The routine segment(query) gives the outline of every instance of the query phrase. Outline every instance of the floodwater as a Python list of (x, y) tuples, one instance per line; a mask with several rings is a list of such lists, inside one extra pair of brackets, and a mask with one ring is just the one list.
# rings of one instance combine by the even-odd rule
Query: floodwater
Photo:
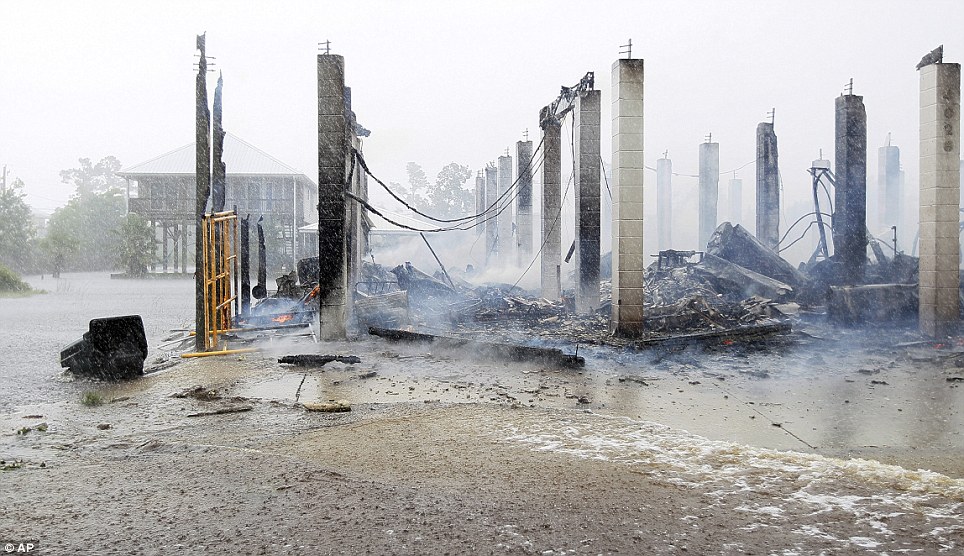
[(68, 344), (81, 338), (88, 329), (89, 320), (96, 318), (136, 314), (142, 315), (149, 347), (149, 362), (159, 355), (157, 347), (172, 329), (182, 328), (194, 322), (194, 281), (189, 279), (143, 280), (112, 280), (107, 273), (65, 273), (56, 279), (49, 276), (28, 276), (24, 279), (35, 289), (47, 292), (23, 298), (0, 298), (0, 353), (5, 354), (0, 360), (0, 414), (10, 412), (19, 406), (52, 403), (78, 395), (86, 386), (80, 381), (73, 381), (64, 375), (60, 366), (60, 351)]

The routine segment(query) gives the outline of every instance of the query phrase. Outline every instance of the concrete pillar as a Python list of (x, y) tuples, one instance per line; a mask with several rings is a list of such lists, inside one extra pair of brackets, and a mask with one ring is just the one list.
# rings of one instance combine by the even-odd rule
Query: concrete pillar
[(533, 151), (532, 141), (519, 141), (516, 145), (516, 151), (518, 190), (517, 205), (516, 209), (517, 219), (516, 241), (518, 257), (517, 266), (524, 268), (530, 263), (532, 256), (532, 172), (531, 164)]
[(667, 158), (657, 159), (656, 171), (657, 201), (657, 236), (658, 250), (672, 249), (672, 161)]
[(485, 216), (481, 214), (486, 210), (485, 183), (482, 171), (478, 171), (476, 178), (476, 185), (475, 194), (476, 204), (475, 204), (477, 216), (475, 220), (475, 226), (476, 235), (480, 235), (484, 232), (485, 228), (484, 220)]
[(498, 157), (498, 169), (497, 173), (498, 185), (498, 195), (503, 199), (501, 211), (498, 216), (498, 231), (497, 248), (501, 264), (509, 264), (511, 255), (512, 246), (515, 242), (512, 236), (513, 219), (511, 197), (507, 192), (512, 184), (512, 157), (508, 155)]
[(919, 324), (921, 332), (934, 337), (944, 336), (954, 330), (959, 320), (959, 217), (961, 169), (960, 164), (960, 100), (961, 74), (960, 63), (937, 63), (920, 68), (920, 241)]
[(773, 123), (758, 123), (756, 137), (756, 237), (766, 246), (774, 251), (778, 250), (779, 238), (780, 192), (778, 162), (777, 139)]
[(549, 108), (545, 106), (540, 114), (540, 120), (543, 133), (543, 145), (544, 159), (542, 167), (542, 240), (541, 267), (541, 296), (546, 299), (553, 300), (559, 299), (561, 292), (561, 178), (561, 124), (549, 115)]
[(835, 192), (833, 231), (835, 254), (842, 265), (842, 279), (845, 284), (853, 285), (863, 282), (866, 262), (866, 112), (861, 96), (849, 94), (836, 97)]
[(319, 177), (318, 181), (319, 255), (321, 262), (319, 274), (320, 298), (320, 336), (327, 339), (343, 338), (346, 334), (347, 276), (347, 201), (343, 192), (346, 186), (348, 154), (348, 133), (345, 102), (344, 57), (337, 55), (323, 54), (317, 56), (318, 84), (318, 147)]
[(593, 90), (581, 94), (575, 102), (574, 115), (575, 151), (574, 155), (575, 193), (575, 225), (576, 247), (575, 253), (576, 281), (576, 312), (580, 314), (591, 314), (600, 306), (599, 264), (600, 260), (600, 203), (601, 199), (600, 152), (601, 91)]
[(709, 240), (717, 227), (719, 186), (719, 144), (714, 142), (706, 142), (700, 145), (699, 154), (699, 250), (704, 250)]
[(880, 232), (900, 223), (900, 197), (902, 193), (900, 185), (900, 154), (899, 147), (889, 145), (878, 148), (878, 221)]
[[(498, 219), (495, 215), (498, 209), (498, 206), (493, 206), (489, 212), (485, 215), (486, 245), (485, 264), (487, 265), (497, 250), (498, 232)], [(484, 171), (485, 175), (485, 196), (487, 209), (492, 205), (496, 203), (498, 198), (497, 167), (491, 164), (487, 164)]]
[(735, 177), (729, 180), (728, 191), (728, 214), (729, 220), (733, 225), (742, 224), (742, 179)]
[[(644, 61), (640, 59), (619, 59), (612, 65), (612, 190), (612, 328), (615, 333), (624, 336), (638, 336), (644, 331), (644, 285), (645, 256), (643, 244), (644, 173), (643, 108)], [(662, 234), (665, 228), (667, 245), (670, 194), (668, 181), (656, 190), (660, 248), (665, 250)], [(671, 166), (669, 159), (659, 159), (657, 163), (658, 180), (662, 171), (669, 175)]]

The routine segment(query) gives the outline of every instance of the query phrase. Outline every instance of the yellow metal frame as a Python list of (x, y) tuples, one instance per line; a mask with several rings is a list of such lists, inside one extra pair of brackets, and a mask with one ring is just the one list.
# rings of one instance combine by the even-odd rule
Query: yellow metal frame
[(239, 299), (239, 261), (237, 253), (239, 242), (238, 216), (233, 210), (204, 215), (202, 222), (204, 298), (206, 328), (204, 342), (206, 352), (227, 351), (227, 346), (221, 346), (220, 336), (233, 329), (233, 318), (238, 309)]

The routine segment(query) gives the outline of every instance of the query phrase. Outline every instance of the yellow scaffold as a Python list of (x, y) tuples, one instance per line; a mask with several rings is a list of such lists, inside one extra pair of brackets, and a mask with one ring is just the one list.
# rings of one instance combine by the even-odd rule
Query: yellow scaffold
[(222, 342), (221, 335), (233, 329), (234, 317), (239, 309), (239, 262), (237, 253), (239, 244), (239, 232), (237, 215), (233, 210), (209, 214), (205, 214), (202, 219), (203, 267), (203, 298), (205, 314), (204, 352), (183, 354), (182, 357), (199, 357), (240, 353), (256, 351), (250, 348), (240, 349), (227, 349), (226, 342)]

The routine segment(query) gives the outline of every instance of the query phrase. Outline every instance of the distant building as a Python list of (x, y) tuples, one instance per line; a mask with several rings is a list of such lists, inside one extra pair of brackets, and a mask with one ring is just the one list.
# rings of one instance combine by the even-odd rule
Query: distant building
[[(236, 208), (240, 217), (251, 216), (252, 242), (256, 241), (255, 223), (263, 214), (266, 232), (276, 232), (284, 258), (293, 269), (297, 259), (317, 254), (317, 243), (306, 245), (304, 236), (297, 233), (298, 229), (317, 219), (317, 187), (308, 177), (228, 132), (224, 140), (223, 160), (226, 166), (226, 209)], [(161, 267), (165, 271), (171, 268), (187, 273), (187, 259), (193, 260), (196, 185), (195, 144), (191, 144), (122, 170), (117, 174), (128, 180), (128, 210), (147, 219), (159, 235)]]

